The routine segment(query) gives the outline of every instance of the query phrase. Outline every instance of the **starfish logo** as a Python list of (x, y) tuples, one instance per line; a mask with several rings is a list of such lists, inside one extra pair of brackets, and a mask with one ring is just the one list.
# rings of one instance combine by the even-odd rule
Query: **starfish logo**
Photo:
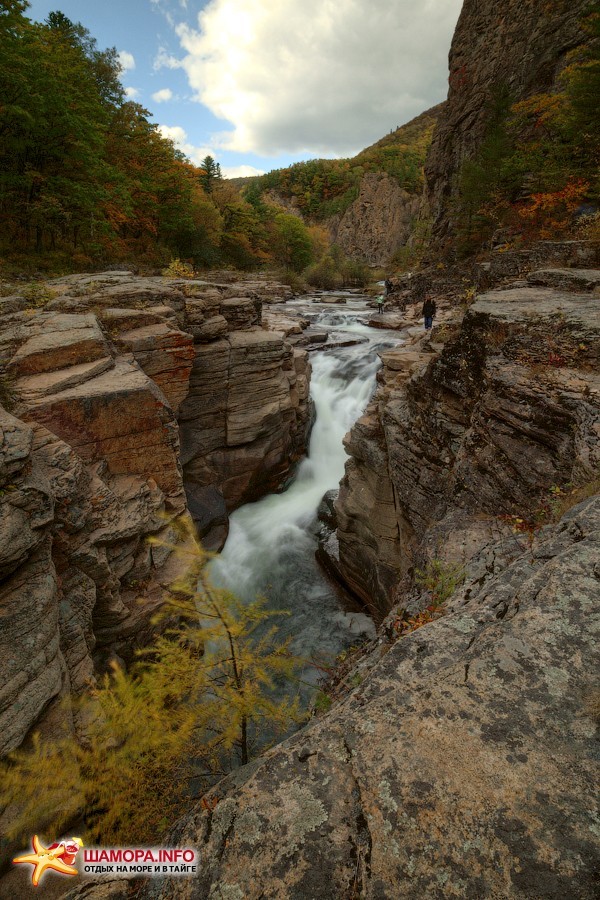
[(76, 837), (62, 840), (54, 843), (47, 847), (43, 846), (37, 835), (34, 835), (32, 841), (32, 852), (13, 859), (13, 863), (18, 864), (27, 863), (33, 865), (32, 880), (33, 885), (37, 887), (47, 870), (52, 870), (65, 875), (78, 875), (78, 870), (73, 864), (78, 853), (83, 844), (82, 840)]

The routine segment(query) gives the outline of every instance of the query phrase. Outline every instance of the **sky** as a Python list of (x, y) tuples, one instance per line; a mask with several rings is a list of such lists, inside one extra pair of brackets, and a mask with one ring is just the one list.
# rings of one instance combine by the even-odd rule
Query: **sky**
[(152, 120), (196, 165), (208, 154), (218, 161), (226, 178), (258, 174), (304, 159), (350, 157), (447, 96), (447, 54), (463, 0), (345, 0), (52, 0), (30, 0), (28, 18), (42, 22), (51, 11), (59, 10), (73, 21), (82, 23), (96, 39), (100, 48), (115, 47), (120, 54), (123, 84), (129, 97), (142, 104), (152, 115)]

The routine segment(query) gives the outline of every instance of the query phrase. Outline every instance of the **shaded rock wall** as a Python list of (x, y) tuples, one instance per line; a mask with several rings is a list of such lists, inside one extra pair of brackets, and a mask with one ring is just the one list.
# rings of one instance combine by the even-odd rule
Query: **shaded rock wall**
[(509, 0), (501, 4), (485, 0), (465, 0), (453, 39), (449, 57), (449, 87), (448, 100), (440, 115), (426, 165), (429, 201), (434, 223), (433, 238), (440, 242), (452, 230), (451, 201), (456, 191), (457, 177), (463, 160), (474, 155), (484, 139), (490, 99), (495, 88), (507, 87), (515, 101), (550, 88), (564, 64), (567, 52), (579, 45), (584, 37), (578, 22), (589, 5), (588, 0), (557, 0), (548, 4), (531, 0)]
[(227, 511), (279, 488), (290, 475), (295, 464), (305, 452), (310, 420), (309, 382), (310, 370), (307, 351), (290, 347), (281, 332), (265, 330), (262, 326), (262, 307), (260, 282), (208, 289), (201, 285), (190, 284), (187, 289), (195, 296), (187, 301), (186, 326), (195, 340), (195, 354), (188, 395), (179, 412), (184, 477), (191, 511), (207, 546), (221, 548), (226, 533)]

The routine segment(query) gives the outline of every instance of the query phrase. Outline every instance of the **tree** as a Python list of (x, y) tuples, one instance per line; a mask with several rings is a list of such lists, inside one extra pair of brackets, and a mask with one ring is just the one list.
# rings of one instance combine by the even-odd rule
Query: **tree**
[(298, 217), (285, 213), (280, 213), (275, 216), (274, 223), (274, 251), (276, 260), (287, 268), (297, 272), (301, 271), (313, 261), (313, 246), (308, 229)]
[(216, 163), (213, 157), (208, 155), (200, 162), (200, 181), (205, 191), (210, 194), (213, 189), (215, 180), (221, 179), (222, 177), (221, 171), (219, 163)]
[(155, 843), (189, 803), (191, 778), (205, 789), (234, 766), (247, 763), (257, 742), (264, 744), (299, 720), (297, 700), (279, 699), (272, 692), (277, 679), (289, 677), (297, 667), (286, 642), (278, 644), (262, 600), (246, 606), (228, 592), (213, 588), (206, 572), (208, 557), (195, 542), (189, 522), (182, 521), (178, 543), (166, 546), (179, 556), (184, 572), (170, 590), (169, 600), (160, 615), (166, 629), (153, 646), (142, 652), (128, 672), (116, 667), (83, 702), (82, 714), (90, 723), (82, 744), (71, 738), (44, 745), (37, 735), (29, 752), (16, 752), (0, 769), (3, 786), (2, 807), (12, 804), (20, 811), (10, 833), (28, 836), (34, 823), (58, 834), (78, 816), (83, 816), (89, 838), (107, 843)]

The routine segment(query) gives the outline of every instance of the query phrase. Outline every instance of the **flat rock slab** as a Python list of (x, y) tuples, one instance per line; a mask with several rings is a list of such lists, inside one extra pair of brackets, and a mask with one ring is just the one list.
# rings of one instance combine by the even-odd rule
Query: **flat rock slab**
[(81, 385), (114, 367), (115, 363), (113, 357), (105, 357), (88, 363), (82, 363), (64, 368), (53, 372), (46, 372), (21, 378), (17, 381), (15, 386), (21, 400), (25, 402), (42, 398)]
[(555, 269), (549, 268), (532, 272), (526, 277), (529, 284), (550, 286), (558, 289), (579, 291), (584, 290), (593, 290), (600, 287), (600, 269)]
[(397, 330), (406, 327), (407, 323), (403, 316), (390, 313), (385, 313), (381, 314), (377, 314), (368, 319), (367, 324), (371, 327), (382, 329), (390, 329)]
[(43, 324), (32, 327), (33, 335), (21, 345), (11, 360), (10, 368), (18, 375), (33, 375), (45, 372), (50, 372), (67, 367), (100, 359), (111, 355), (105, 338), (95, 316), (91, 314), (72, 315), (64, 314), (57, 314), (43, 317)]
[(585, 320), (588, 325), (596, 329), (600, 329), (600, 305), (596, 298), (587, 293), (578, 294), (552, 290), (542, 287), (529, 287), (491, 291), (481, 294), (469, 309), (469, 314), (484, 313), (508, 321), (538, 321), (543, 318), (562, 315), (572, 320)]

